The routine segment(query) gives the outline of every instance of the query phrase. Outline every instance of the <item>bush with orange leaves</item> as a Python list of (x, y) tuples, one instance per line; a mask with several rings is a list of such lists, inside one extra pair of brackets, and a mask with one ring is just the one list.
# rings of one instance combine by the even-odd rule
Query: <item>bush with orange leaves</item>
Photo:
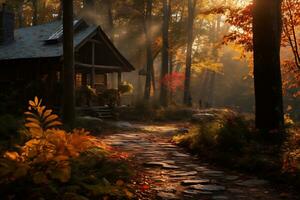
[(52, 110), (48, 109), (44, 106), (41, 105), (42, 101), (35, 97), (34, 101), (29, 101), (28, 111), (25, 113), (26, 117), (26, 121), (25, 125), (26, 129), (26, 133), (30, 136), (30, 140), (25, 143), (20, 149), (20, 151), (6, 152), (3, 159), (0, 162), (0, 183), (7, 183), (26, 176), (28, 177), (32, 177), (32, 181), (36, 184), (47, 184), (51, 180), (56, 180), (60, 182), (67, 182), (71, 176), (71, 168), (70, 163), (72, 159), (78, 157), (83, 152), (91, 150), (95, 148), (99, 148), (105, 151), (108, 147), (103, 143), (94, 137), (89, 135), (89, 133), (83, 129), (76, 129), (71, 132), (67, 132), (62, 129), (57, 128), (62, 125), (57, 115), (52, 113)]

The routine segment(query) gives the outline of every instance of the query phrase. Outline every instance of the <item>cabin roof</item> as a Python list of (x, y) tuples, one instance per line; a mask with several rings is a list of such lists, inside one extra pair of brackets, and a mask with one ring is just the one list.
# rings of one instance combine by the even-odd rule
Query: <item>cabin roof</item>
[[(47, 43), (47, 40), (56, 32), (62, 27), (62, 21), (55, 21), (50, 23), (29, 27), (17, 29), (15, 31), (15, 39), (12, 43), (0, 45), (0, 61), (6, 61), (24, 59), (46, 58), (63, 57), (63, 47), (62, 42), (51, 43)], [(129, 62), (118, 50), (113, 44), (108, 37), (104, 32), (99, 26), (86, 24), (86, 27), (82, 28), (78, 31), (74, 30), (74, 48), (76, 49), (93, 36), (98, 32), (101, 36), (102, 40), (104, 40), (104, 44), (108, 45), (111, 52), (122, 64), (125, 69), (123, 71), (133, 71), (134, 68)]]

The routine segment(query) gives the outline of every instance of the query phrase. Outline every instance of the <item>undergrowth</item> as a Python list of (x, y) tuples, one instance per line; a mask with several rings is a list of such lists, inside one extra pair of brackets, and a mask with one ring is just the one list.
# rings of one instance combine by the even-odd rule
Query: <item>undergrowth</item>
[(191, 119), (193, 114), (193, 110), (184, 106), (172, 105), (166, 108), (161, 107), (158, 103), (154, 102), (140, 101), (133, 107), (125, 108), (121, 108), (119, 111), (119, 118), (123, 120), (140, 121), (186, 121)]
[(74, 129), (70, 133), (60, 128), (63, 124), (59, 121), (59, 116), (53, 114), (51, 110), (41, 105), (42, 101), (37, 98), (33, 101), (29, 101), (28, 111), (25, 113), (26, 117), (25, 127), (22, 131), (22, 134), (27, 136), (27, 140), (23, 144), (15, 146), (13, 151), (6, 151), (0, 161), (0, 199), (67, 199), (122, 199), (131, 198), (133, 195), (129, 190), (125, 183), (130, 180), (131, 173), (126, 163), (126, 155), (117, 153), (94, 136), (91, 136), (85, 129)]
[(198, 122), (188, 133), (175, 136), (172, 140), (176, 143), (187, 148), (192, 152), (199, 155), (202, 159), (206, 159), (211, 162), (230, 168), (236, 169), (274, 180), (280, 182), (284, 182), (285, 180), (289, 180), (300, 187), (299, 175), (300, 175), (300, 142), (299, 132), (290, 128), (286, 131), (285, 139), (277, 143), (271, 142), (267, 140), (265, 135), (257, 131), (253, 127), (253, 122), (237, 114), (231, 114), (229, 115), (224, 115), (215, 120), (202, 122)]

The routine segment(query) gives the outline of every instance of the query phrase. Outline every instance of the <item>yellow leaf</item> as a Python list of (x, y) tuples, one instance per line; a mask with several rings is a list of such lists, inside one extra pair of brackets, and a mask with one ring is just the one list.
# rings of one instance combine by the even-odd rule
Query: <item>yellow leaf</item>
[(40, 124), (39, 120), (35, 119), (37, 118), (27, 117), (26, 120), (37, 124)]
[(50, 109), (48, 110), (46, 110), (43, 115), (42, 117), (45, 118), (47, 118), (50, 114), (51, 116), (52, 110)]
[(58, 162), (63, 161), (65, 161), (69, 159), (69, 157), (64, 155), (61, 155), (57, 156), (53, 159)]
[(52, 121), (58, 119), (58, 116), (54, 114), (53, 114), (49, 116), (45, 119), (45, 123), (51, 122)]
[(29, 103), (30, 106), (35, 107), (36, 106), (35, 102), (34, 102), (30, 100)]
[(124, 191), (126, 195), (129, 199), (133, 198), (134, 195), (132, 195), (134, 194), (130, 192), (126, 189), (124, 189)]
[(116, 183), (117, 186), (121, 186), (124, 185), (124, 181), (122, 180), (117, 180)]
[(38, 105), (39, 104), (39, 100), (37, 96), (35, 96), (34, 101), (35, 105)]
[(40, 128), (40, 125), (32, 122), (28, 122), (30, 123), (26, 123), (25, 126), (25, 127), (30, 128)]
[(35, 128), (31, 128), (30, 127), (29, 132), (31, 136), (31, 137), (35, 138), (39, 138), (43, 135), (43, 131), (42, 128), (38, 127), (39, 128), (33, 127)]
[(49, 125), (48, 123), (46, 127), (47, 129), (51, 127), (58, 126), (62, 125), (62, 123), (58, 121), (53, 121), (55, 122), (50, 122)]
[(44, 106), (42, 107), (38, 107), (37, 110), (39, 116), (42, 116), (43, 114), (43, 112), (46, 107)]
[(11, 160), (17, 160), (19, 158), (19, 154), (16, 152), (7, 152), (4, 154), (4, 158), (5, 157)]
[(24, 112), (25, 115), (35, 115), (31, 112), (27, 111), (28, 112)]

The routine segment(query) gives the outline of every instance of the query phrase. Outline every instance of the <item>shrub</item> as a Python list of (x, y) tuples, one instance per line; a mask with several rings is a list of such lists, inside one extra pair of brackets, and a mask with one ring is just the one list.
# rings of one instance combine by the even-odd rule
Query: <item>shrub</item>
[[(34, 101), (29, 101), (29, 110), (26, 114), (26, 121), (25, 125), (27, 134), (30, 138), (23, 146), (20, 146), (18, 151), (7, 151), (0, 160), (0, 198), (6, 199), (9, 196), (13, 196), (17, 199), (57, 199), (62, 197), (83, 199), (87, 196), (92, 199), (101, 199), (105, 196), (112, 196), (113, 199), (132, 196), (132, 194), (126, 187), (120, 178), (126, 178), (129, 173), (125, 171), (126, 167), (122, 167), (121, 160), (127, 156), (116, 152), (112, 152), (110, 147), (106, 145), (83, 129), (75, 129), (70, 132), (57, 128), (63, 124), (59, 121), (59, 117), (41, 105), (41, 101), (36, 97)], [(113, 176), (109, 178), (109, 182), (104, 176)], [(105, 167), (111, 169), (105, 171)], [(99, 168), (104, 170), (99, 172)], [(62, 184), (68, 182), (68, 185)]]
[(89, 86), (82, 86), (76, 89), (76, 103), (80, 106), (90, 106), (92, 102), (93, 98), (97, 97), (96, 96), (96, 91), (92, 88)]
[(218, 131), (217, 135), (218, 135), (217, 139), (217, 143), (218, 147), (221, 150), (239, 153), (243, 151), (245, 145), (247, 144), (250, 134), (249, 126), (244, 119), (240, 116), (228, 116), (230, 117), (226, 117), (224, 122), (221, 127)]
[(193, 110), (189, 108), (178, 106), (171, 106), (166, 108), (162, 108), (156, 109), (156, 111), (155, 120), (160, 121), (168, 121), (166, 120), (173, 121), (189, 120), (191, 119), (193, 114)]
[(217, 150), (223, 152), (240, 153), (244, 151), (245, 146), (248, 142), (250, 134), (249, 126), (244, 118), (240, 116), (229, 114), (231, 115), (219, 115), (223, 117), (210, 121), (204, 121), (199, 123), (193, 131), (182, 136), (178, 136), (174, 138), (175, 142), (182, 144), (188, 144), (189, 148), (195, 151), (215, 151)]
[(119, 86), (118, 91), (119, 89), (120, 94), (132, 93), (134, 88), (133, 85), (125, 81), (123, 81)]
[(135, 107), (121, 108), (118, 110), (119, 114), (119, 118), (120, 118), (123, 120), (132, 120), (136, 121), (153, 120), (155, 117), (155, 111), (152, 106), (150, 102), (144, 101), (140, 101), (136, 103)]
[(5, 154), (6, 160), (9, 165), (1, 165), (1, 172), (2, 181), (7, 181), (8, 179), (3, 177), (8, 177), (13, 180), (30, 174), (34, 183), (47, 183), (51, 179), (55, 179), (65, 183), (69, 180), (71, 171), (70, 166), (70, 158), (79, 157), (80, 153), (92, 148), (102, 146), (84, 130), (75, 129), (70, 134), (63, 130), (54, 128), (63, 124), (58, 119), (58, 115), (52, 114), (52, 110), (45, 109), (47, 108), (41, 105), (41, 101), (35, 98), (35, 101), (29, 101), (29, 111), (25, 113), (27, 117), (26, 120), (25, 127), (27, 127), (27, 134), (32, 138), (23, 145), (19, 152), (6, 152)]

